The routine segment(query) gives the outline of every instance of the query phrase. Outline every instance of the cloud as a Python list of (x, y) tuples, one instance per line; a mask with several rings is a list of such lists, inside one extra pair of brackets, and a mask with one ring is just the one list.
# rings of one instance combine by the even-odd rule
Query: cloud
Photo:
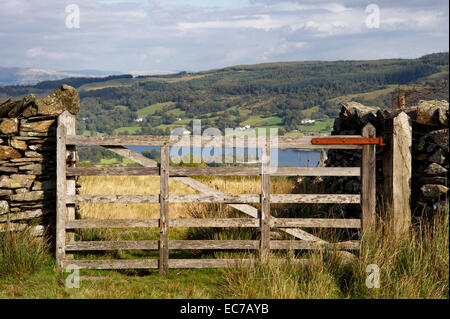
[[(369, 29), (365, 24), (367, 3), (355, 0), (247, 0), (218, 1), (214, 0), (49, 0), (44, 2), (20, 0), (0, 0), (0, 40), (2, 44), (0, 59), (2, 66), (29, 66), (54, 69), (157, 70), (200, 70), (236, 64), (247, 64), (272, 61), (286, 61), (320, 59), (359, 59), (395, 57), (417, 57), (425, 52), (448, 51), (449, 43), (448, 39), (449, 27), (448, 2), (436, 0), (378, 0), (373, 2), (380, 7), (380, 28)], [(65, 27), (66, 5), (76, 3), (80, 9), (80, 29), (69, 29)]]
[(40, 55), (41, 55), (42, 51), (42, 48), (38, 47), (34, 47), (36, 48), (31, 48), (26, 51), (26, 55), (29, 57), (36, 57)]

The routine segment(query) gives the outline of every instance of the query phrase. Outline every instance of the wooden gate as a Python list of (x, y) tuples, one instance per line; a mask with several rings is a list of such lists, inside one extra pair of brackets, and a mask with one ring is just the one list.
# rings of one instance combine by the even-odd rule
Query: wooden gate
[[(250, 263), (251, 259), (169, 259), (169, 249), (218, 249), (259, 250), (262, 257), (267, 256), (270, 250), (291, 249), (317, 249), (327, 247), (345, 250), (358, 250), (360, 241), (350, 241), (331, 244), (300, 229), (298, 227), (347, 228), (360, 228), (365, 231), (374, 225), (375, 211), (375, 145), (346, 144), (342, 145), (329, 144), (319, 146), (312, 144), (312, 137), (278, 137), (277, 148), (314, 149), (319, 148), (338, 149), (362, 149), (362, 167), (279, 167), (273, 172), (270, 168), (270, 137), (263, 140), (261, 167), (170, 167), (169, 147), (187, 140), (187, 147), (199, 142), (193, 137), (143, 136), (75, 136), (75, 119), (66, 111), (58, 118), (57, 139), (57, 224), (56, 263), (58, 271), (63, 271), (68, 264), (75, 265), (82, 269), (142, 269), (159, 268), (161, 274), (166, 275), (169, 268), (199, 268), (224, 267)], [(74, 177), (90, 175), (143, 175), (160, 176), (160, 194), (140, 195), (76, 195)], [(270, 194), (270, 176), (361, 176), (361, 194)], [(74, 205), (87, 202), (102, 203), (160, 203), (160, 219), (127, 219), (91, 220), (75, 219)], [(270, 203), (324, 203), (361, 204), (362, 215), (360, 219), (291, 218), (276, 218), (271, 216)], [(175, 227), (251, 227), (260, 229), (260, 240), (169, 240), (169, 229)], [(95, 228), (131, 228), (154, 227), (160, 229), (160, 239), (140, 241), (76, 241), (68, 232), (78, 229)], [(137, 162), (145, 167), (74, 167), (70, 154), (76, 146), (101, 146)], [(169, 203), (225, 203), (247, 214), (252, 218), (187, 218), (169, 219)], [(261, 194), (225, 194), (211, 189), (189, 176), (261, 176)], [(66, 252), (101, 250), (160, 250), (160, 259), (72, 260), (66, 260)], [(161, 165), (156, 165), (153, 161), (127, 149), (123, 145), (161, 146)], [(202, 192), (202, 194), (169, 194), (169, 178), (174, 178)], [(203, 137), (200, 145), (237, 146), (238, 137), (207, 138)], [(270, 228), (277, 228), (301, 240), (270, 240)], [(345, 136), (345, 138), (376, 137), (374, 126), (368, 124), (363, 130), (362, 136)], [(262, 206), (259, 211), (248, 203), (258, 203)]]

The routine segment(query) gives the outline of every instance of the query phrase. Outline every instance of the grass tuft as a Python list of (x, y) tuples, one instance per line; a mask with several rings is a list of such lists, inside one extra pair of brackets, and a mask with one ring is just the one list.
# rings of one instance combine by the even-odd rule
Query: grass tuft
[[(255, 259), (253, 266), (232, 268), (222, 271), (227, 284), (222, 287), (226, 296), (233, 298), (328, 298), (376, 298), (449, 299), (449, 215), (447, 206), (445, 210), (437, 211), (433, 219), (414, 226), (411, 231), (403, 236), (396, 236), (389, 232), (389, 225), (377, 228), (371, 233), (364, 236), (358, 260), (348, 264), (337, 254), (331, 251), (323, 251), (307, 254), (308, 263), (299, 265), (293, 262), (293, 253), (289, 254), (284, 262), (276, 262), (276, 258), (265, 261)], [(372, 264), (377, 265), (380, 270), (380, 288), (368, 288), (365, 283), (370, 272), (366, 272), (367, 266)]]
[(33, 236), (32, 230), (31, 226), (22, 231), (13, 232), (13, 231), (0, 232), (0, 277), (5, 277), (22, 278), (33, 273), (45, 265), (46, 265), (49, 259), (49, 246), (43, 237), (37, 237)]

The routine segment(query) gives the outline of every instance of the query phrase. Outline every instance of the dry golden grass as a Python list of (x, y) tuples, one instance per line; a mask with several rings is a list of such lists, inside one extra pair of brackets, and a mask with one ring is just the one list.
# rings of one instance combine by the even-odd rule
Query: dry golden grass
[[(82, 186), (80, 192), (82, 194), (100, 195), (111, 194), (159, 194), (160, 188), (160, 181), (159, 177), (151, 176), (88, 176), (80, 178), (79, 182)], [(125, 204), (119, 203), (103, 204), (89, 203), (80, 205), (81, 218), (94, 219), (120, 219), (143, 218), (159, 218), (159, 204)], [(234, 194), (241, 193), (255, 194), (260, 193), (260, 180), (257, 178), (245, 177), (221, 178), (204, 178), (200, 180), (210, 187), (226, 193)], [(170, 205), (170, 218), (186, 217), (190, 217), (189, 210), (192, 210), (193, 206), (202, 204), (175, 203)], [(273, 178), (271, 185), (271, 191), (274, 193), (290, 193), (293, 183), (291, 180)], [(169, 190), (171, 194), (195, 194), (199, 192), (173, 179), (169, 179)]]
[[(208, 178), (200, 179), (200, 181), (212, 188), (216, 189), (224, 193), (233, 194), (261, 194), (261, 187), (260, 178), (256, 177), (225, 177), (217, 178)], [(283, 178), (271, 178), (271, 193), (276, 194), (290, 194), (294, 185), (294, 181), (289, 179)]]
[[(159, 194), (160, 190), (159, 177), (151, 176), (87, 176), (78, 180), (82, 186), (80, 194), (102, 195), (107, 194)], [(89, 203), (80, 205), (81, 217), (93, 219), (112, 219), (155, 218), (159, 217), (159, 204), (128, 204), (118, 203), (104, 204)], [(193, 194), (197, 192), (177, 181), (171, 179), (169, 182), (169, 191), (174, 194)], [(184, 204), (171, 204), (170, 209), (171, 218), (186, 217), (186, 208)]]

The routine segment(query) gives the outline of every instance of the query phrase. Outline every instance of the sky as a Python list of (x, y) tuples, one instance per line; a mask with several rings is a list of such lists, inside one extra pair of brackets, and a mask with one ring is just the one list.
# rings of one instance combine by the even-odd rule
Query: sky
[(323, 60), (354, 60), (396, 58), (415, 58), (429, 53), (449, 51), (449, 0), (380, 0), (376, 1), (338, 0), (334, 1), (304, 0), (76, 0), (0, 0), (0, 67), (29, 67), (54, 70), (81, 70), (90, 69), (148, 74), (181, 71), (199, 71), (234, 65), (286, 61)]

